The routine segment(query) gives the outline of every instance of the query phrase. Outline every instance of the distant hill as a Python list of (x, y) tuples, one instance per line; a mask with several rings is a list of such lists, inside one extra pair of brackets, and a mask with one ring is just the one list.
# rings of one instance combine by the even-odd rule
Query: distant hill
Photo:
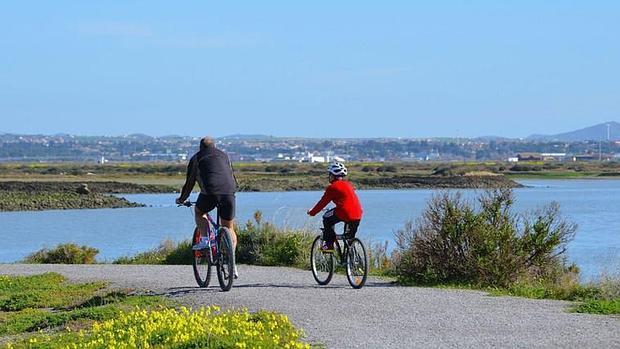
[(603, 123), (577, 130), (553, 135), (532, 135), (527, 138), (528, 140), (549, 141), (565, 141), (570, 142), (592, 140), (607, 140), (608, 134), (608, 124), (609, 126), (609, 140), (620, 140), (620, 123), (613, 121)]
[(219, 139), (224, 140), (262, 140), (271, 139), (275, 138), (273, 136), (258, 134), (236, 134), (234, 135), (230, 135), (222, 137), (217, 138)]

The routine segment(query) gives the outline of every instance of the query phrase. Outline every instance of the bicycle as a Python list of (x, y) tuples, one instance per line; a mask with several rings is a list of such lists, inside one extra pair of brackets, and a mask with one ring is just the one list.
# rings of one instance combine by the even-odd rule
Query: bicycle
[[(336, 240), (334, 243), (334, 252), (325, 252), (320, 249), (324, 242), (322, 234), (318, 235), (313, 242), (310, 255), (312, 272), (314, 278), (319, 285), (328, 285), (333, 276), (335, 267), (338, 264), (346, 268), (346, 273), (349, 284), (355, 289), (359, 289), (363, 287), (366, 281), (368, 273), (368, 260), (364, 244), (357, 238), (350, 238), (348, 235), (348, 224), (345, 223), (342, 235), (336, 235)], [(339, 241), (342, 241), (342, 249)]]
[[(223, 291), (229, 291), (232, 287), (234, 276), (234, 251), (232, 245), (232, 236), (230, 230), (226, 227), (219, 226), (219, 212), (217, 223), (207, 212), (207, 248), (200, 250), (192, 250), (193, 254), (193, 267), (194, 275), (199, 287), (208, 287), (211, 277), (211, 267), (215, 265), (220, 287)], [(194, 246), (201, 241), (201, 235), (197, 226), (193, 231), (192, 242)], [(183, 206), (190, 207), (196, 204), (195, 202), (186, 201)]]

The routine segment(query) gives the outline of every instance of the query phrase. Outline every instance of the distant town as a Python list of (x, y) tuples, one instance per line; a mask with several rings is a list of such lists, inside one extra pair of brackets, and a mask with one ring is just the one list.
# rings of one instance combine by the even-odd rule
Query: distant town
[[(260, 136), (233, 136), (216, 138), (217, 146), (228, 152), (233, 162), (304, 162), (317, 163), (334, 161), (378, 162), (415, 161), (507, 161), (511, 162), (528, 161), (605, 161), (620, 160), (620, 140), (608, 136), (597, 140), (567, 140), (532, 138), (522, 139), (486, 138), (467, 139), (463, 138), (439, 138), (417, 139), (384, 138), (366, 139), (319, 139)], [(96, 162), (100, 163), (115, 162), (183, 162), (196, 151), (200, 138), (176, 136), (154, 137), (138, 134), (122, 136), (29, 135), (0, 134), (0, 162)]]

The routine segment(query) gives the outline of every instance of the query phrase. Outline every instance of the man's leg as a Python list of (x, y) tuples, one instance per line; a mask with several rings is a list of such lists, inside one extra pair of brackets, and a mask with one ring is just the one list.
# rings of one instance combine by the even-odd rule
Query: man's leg
[(234, 277), (237, 278), (238, 274), (236, 263), (236, 257), (237, 237), (236, 233), (234, 229), (234, 222), (236, 201), (234, 193), (233, 195), (223, 195), (219, 196), (218, 201), (218, 213), (220, 221), (221, 226), (228, 228), (231, 234), (232, 241), (233, 257), (235, 261), (234, 268)]
[(195, 206), (195, 219), (196, 225), (198, 228), (201, 236), (205, 238), (207, 231), (207, 227), (208, 223), (207, 214), (199, 209), (198, 206)]
[(222, 227), (227, 227), (231, 233), (233, 246), (233, 250), (236, 248), (237, 244), (237, 237), (236, 233), (234, 229), (234, 219), (230, 220), (225, 220), (227, 219), (220, 218), (220, 222)]
[(212, 196), (205, 195), (201, 193), (198, 198), (194, 209), (195, 213), (195, 222), (198, 229), (202, 237), (206, 237), (209, 221), (208, 223), (207, 213), (214, 209), (216, 205), (216, 202)]

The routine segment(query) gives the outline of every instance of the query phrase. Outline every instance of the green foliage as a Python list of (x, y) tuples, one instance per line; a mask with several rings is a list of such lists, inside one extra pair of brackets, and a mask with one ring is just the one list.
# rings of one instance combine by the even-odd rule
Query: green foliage
[(118, 315), (121, 311), (119, 307), (112, 305), (106, 305), (93, 308), (88, 308), (57, 312), (52, 312), (42, 309), (34, 309), (30, 308), (17, 312), (9, 314), (0, 325), (0, 335), (13, 334), (36, 331), (48, 328), (53, 328), (64, 325), (72, 321), (85, 320), (103, 320), (112, 318)]
[(237, 230), (238, 241), (236, 255), (237, 263), (273, 266), (294, 266), (304, 268), (308, 267), (309, 263), (309, 250), (314, 237), (311, 233), (300, 231), (288, 231), (278, 228), (274, 225), (267, 222), (262, 222), (262, 213), (256, 212), (254, 216), (254, 222), (248, 221), (242, 228)]
[(510, 168), (510, 171), (517, 172), (524, 172), (541, 171), (543, 170), (542, 166), (536, 165), (518, 164), (520, 165), (515, 165)]
[(158, 248), (140, 253), (134, 256), (120, 257), (112, 263), (117, 264), (155, 264), (178, 265), (187, 265), (192, 264), (193, 257), (191, 247), (192, 245), (189, 239), (178, 243), (171, 240), (163, 240)]
[(600, 299), (589, 300), (576, 306), (572, 310), (575, 312), (582, 313), (586, 313), (607, 315), (620, 314), (620, 298), (616, 298), (611, 300), (598, 300)]
[[(261, 347), (310, 347), (299, 341), (302, 333), (293, 326), (286, 316), (262, 311), (252, 314), (247, 311), (221, 311), (217, 307), (203, 308), (195, 312), (185, 308), (177, 310), (172, 302), (162, 297), (154, 296), (130, 296), (124, 292), (116, 291), (95, 295), (91, 289), (88, 299), (73, 300), (59, 308), (50, 309), (51, 303), (32, 303), (26, 308), (0, 312), (0, 336), (13, 335), (12, 342), (5, 342), (7, 348), (37, 348), (82, 347), (95, 348), (148, 346), (162, 348), (193, 348), (197, 347), (224, 348), (232, 347), (239, 343)], [(0, 298), (9, 293), (17, 294), (29, 292), (33, 287), (43, 289), (57, 295), (57, 291), (71, 295), (73, 289), (89, 289), (91, 284), (66, 284), (63, 277), (57, 274), (48, 273), (34, 276), (0, 276)]]
[(101, 282), (81, 284), (77, 285), (71, 284), (67, 284), (64, 277), (55, 273), (47, 273), (45, 274), (30, 276), (0, 276), (0, 310), (5, 311), (17, 311), (29, 308), (61, 308), (74, 306), (83, 302), (92, 297), (95, 292), (105, 287), (105, 283)]
[(580, 301), (592, 299), (599, 299), (601, 296), (601, 289), (596, 285), (583, 285), (578, 282), (576, 274), (567, 273), (565, 278), (558, 280), (525, 280), (517, 282), (503, 289), (495, 289), (492, 293), (498, 295), (507, 295), (538, 299), (552, 299), (574, 301)]
[(364, 244), (367, 250), (368, 257), (369, 263), (369, 272), (376, 275), (388, 275), (386, 276), (394, 275), (394, 264), (392, 259), (388, 253), (388, 241), (381, 243), (374, 243), (371, 241), (366, 241)]
[(98, 249), (86, 246), (79, 246), (73, 243), (67, 243), (61, 244), (52, 249), (44, 248), (29, 255), (25, 258), (24, 263), (39, 264), (91, 264), (95, 263), (95, 257), (99, 251)]
[(286, 316), (271, 312), (261, 311), (252, 314), (245, 310), (237, 310), (221, 311), (216, 307), (212, 307), (193, 310), (183, 307), (179, 309), (165, 308), (153, 310), (143, 309), (135, 309), (131, 311), (123, 311), (104, 321), (100, 320), (86, 326), (80, 332), (70, 331), (49, 334), (45, 333), (36, 334), (10, 344), (10, 348), (56, 348), (60, 347), (79, 348), (187, 348), (310, 348), (309, 344), (301, 342), (302, 331), (296, 329)]
[(512, 191), (508, 189), (497, 189), (485, 193), (478, 198), (479, 210), (462, 199), (460, 193), (454, 194), (444, 193), (431, 199), (422, 217), (416, 224), (409, 222), (396, 235), (397, 244), (396, 255), (396, 270), (399, 277), (404, 280), (415, 280), (422, 283), (459, 283), (506, 287), (523, 278), (549, 280), (561, 277), (566, 269), (561, 255), (565, 252), (567, 243), (573, 238), (577, 226), (560, 219), (558, 204), (552, 204), (530, 215), (516, 216), (511, 211), (513, 202)]
[(63, 276), (55, 273), (46, 273), (32, 276), (0, 276), (0, 335), (16, 334), (58, 327), (73, 322), (87, 320), (103, 320), (115, 317), (123, 310), (128, 310), (137, 306), (144, 307), (151, 307), (170, 304), (160, 297), (146, 296), (134, 296), (130, 297), (125, 293), (116, 291), (101, 294), (106, 284), (102, 282), (78, 284), (68, 284)]

